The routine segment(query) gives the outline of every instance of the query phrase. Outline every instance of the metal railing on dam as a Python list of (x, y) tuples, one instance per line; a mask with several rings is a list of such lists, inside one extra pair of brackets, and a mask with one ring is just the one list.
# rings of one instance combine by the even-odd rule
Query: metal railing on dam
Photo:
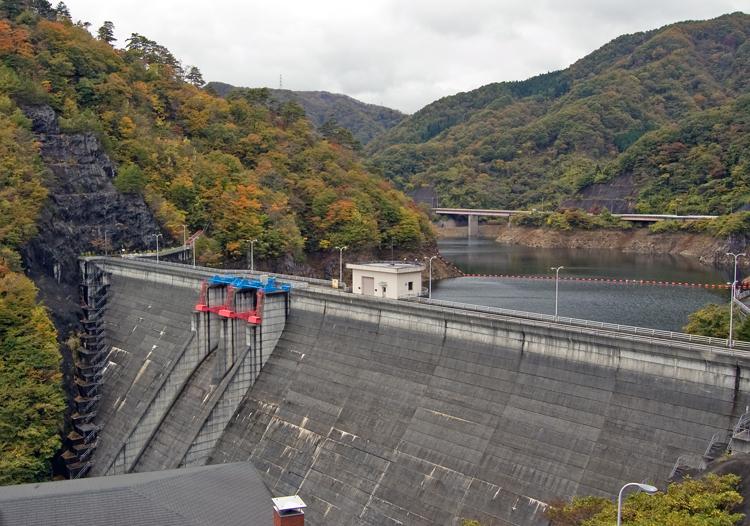
[(700, 345), (700, 350), (704, 350), (746, 357), (750, 357), (750, 342), (738, 341), (733, 342), (732, 348), (727, 348), (728, 340), (724, 339), (671, 331), (609, 323), (605, 322), (537, 313), (440, 300), (421, 298), (410, 298), (410, 301), (456, 309), (472, 312), (476, 312), (530, 320), (536, 320), (550, 323), (597, 329), (632, 337), (632, 339), (652, 342), (657, 339), (680, 343), (686, 343), (691, 344), (690, 348), (698, 349), (695, 344)]
[(92, 256), (82, 258), (88, 261), (100, 262), (106, 265), (112, 265), (145, 271), (158, 271), (162, 273), (202, 280), (212, 276), (229, 274), (239, 276), (260, 276), (264, 275), (273, 276), (284, 281), (298, 284), (326, 287), (331, 287), (331, 281), (276, 273), (258, 272), (251, 273), (249, 269), (218, 268), (202, 266), (192, 266), (186, 263), (175, 263), (163, 261), (157, 262), (150, 259), (128, 257)]

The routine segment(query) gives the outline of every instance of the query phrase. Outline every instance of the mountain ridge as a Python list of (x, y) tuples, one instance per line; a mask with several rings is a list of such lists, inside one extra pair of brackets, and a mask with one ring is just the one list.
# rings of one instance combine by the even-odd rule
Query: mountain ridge
[[(645, 212), (725, 213), (737, 208), (728, 202), (742, 203), (750, 199), (745, 157), (718, 152), (713, 153), (733, 180), (725, 182), (732, 199), (721, 199), (718, 191), (690, 169), (687, 158), (702, 156), (701, 144), (693, 144), (669, 175), (675, 183), (660, 189), (660, 199), (652, 199), (659, 174), (631, 169), (651, 164), (645, 157), (656, 157), (665, 144), (654, 144), (650, 151), (638, 145), (641, 161), (624, 162), (630, 149), (643, 137), (670, 139), (669, 128), (698, 122), (699, 113), (717, 108), (726, 118), (750, 86), (750, 16), (737, 12), (706, 21), (679, 22), (647, 31), (620, 36), (564, 69), (516, 82), (495, 83), (433, 102), (366, 146), (371, 165), (406, 191), (426, 185), (435, 187), (446, 206), (554, 208), (574, 198), (580, 190), (624, 176), (633, 176), (635, 198), (622, 206)], [(745, 143), (738, 131), (731, 144), (705, 137), (707, 141), (729, 151)], [(738, 115), (727, 127), (744, 126), (744, 117)], [(697, 195), (708, 194), (708, 200), (696, 200)]]
[[(363, 102), (350, 96), (321, 90), (311, 91), (297, 91), (284, 89), (262, 88), (267, 89), (272, 99), (282, 104), (293, 100), (302, 106), (309, 120), (319, 129), (328, 122), (332, 122), (341, 127), (350, 131), (354, 137), (362, 144), (367, 144), (375, 137), (394, 126), (407, 116), (403, 112), (383, 106)], [(207, 83), (206, 88), (214, 91), (220, 96), (225, 97), (234, 90), (241, 88), (223, 82), (214, 81)]]

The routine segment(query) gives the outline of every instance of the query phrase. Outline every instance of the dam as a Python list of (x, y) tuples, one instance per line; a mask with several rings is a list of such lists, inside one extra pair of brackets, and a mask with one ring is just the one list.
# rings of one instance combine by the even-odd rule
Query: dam
[[(614, 496), (624, 482), (648, 481), (662, 486), (679, 457), (701, 456), (713, 438), (730, 432), (750, 403), (750, 351), (723, 348), (678, 337), (670, 339), (500, 315), (477, 308), (473, 312), (440, 305), (361, 296), (331, 289), (328, 282), (277, 275), (278, 282), (292, 288), (269, 287), (260, 303), (259, 286), (234, 293), (218, 279), (210, 287), (203, 284), (222, 271), (140, 260), (102, 257), (82, 259), (85, 342), (77, 359), (79, 392), (69, 459), (80, 475), (107, 475), (250, 460), (274, 496), (299, 494), (307, 504), (308, 525), (460, 525), (463, 519), (477, 519), (484, 525), (544, 526), (546, 503), (578, 494)], [(229, 304), (237, 312), (257, 311), (260, 323), (218, 315), (216, 307)], [(231, 275), (251, 277), (239, 270)]]

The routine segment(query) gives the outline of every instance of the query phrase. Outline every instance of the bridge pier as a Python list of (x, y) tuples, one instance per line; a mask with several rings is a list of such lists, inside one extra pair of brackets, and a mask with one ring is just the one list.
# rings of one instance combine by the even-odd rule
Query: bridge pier
[(479, 233), (479, 224), (478, 220), (479, 216), (477, 215), (468, 215), (468, 238), (476, 238)]

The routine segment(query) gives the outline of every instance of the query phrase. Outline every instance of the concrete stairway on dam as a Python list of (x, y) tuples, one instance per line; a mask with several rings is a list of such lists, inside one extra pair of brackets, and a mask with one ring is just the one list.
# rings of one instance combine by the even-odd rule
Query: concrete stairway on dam
[(577, 494), (614, 495), (625, 480), (664, 481), (679, 454), (704, 451), (709, 438), (736, 420), (735, 409), (749, 400), (747, 390), (735, 391), (735, 363), (707, 366), (702, 355), (681, 365), (672, 351), (633, 350), (618, 342), (575, 346), (571, 338), (543, 340), (530, 329), (519, 330), (475, 316), (439, 313), (418, 307), (397, 307), (374, 300), (300, 292), (295, 294), (286, 328), (262, 375), (243, 401), (211, 454), (210, 463), (251, 459), (275, 494), (299, 493), (308, 504), (307, 521), (310, 525), (458, 524), (461, 517), (478, 518), (483, 524), (544, 525), (544, 502)]

